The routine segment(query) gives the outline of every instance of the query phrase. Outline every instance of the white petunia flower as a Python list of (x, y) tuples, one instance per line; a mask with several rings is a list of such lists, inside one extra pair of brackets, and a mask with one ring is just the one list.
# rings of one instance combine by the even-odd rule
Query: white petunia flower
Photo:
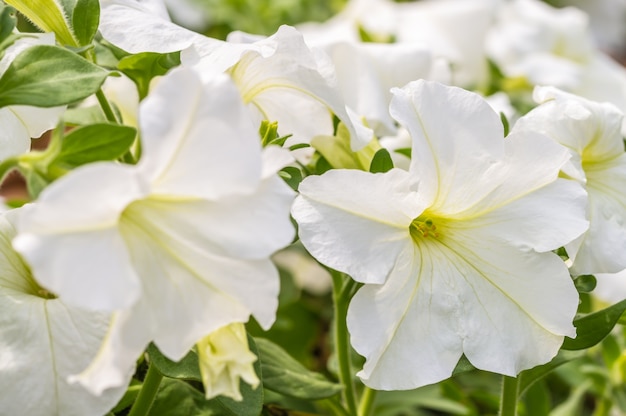
[(513, 376), (523, 370), (548, 361), (556, 354), (565, 336), (576, 336), (572, 321), (577, 310), (578, 296), (564, 263), (551, 251), (581, 235), (588, 225), (584, 218), (585, 192), (577, 182), (557, 178), (560, 168), (570, 158), (567, 150), (537, 133), (511, 134), (504, 140), (501, 120), (482, 98), (464, 90), (419, 80), (395, 91), (390, 112), (412, 135), (412, 159), (409, 171), (393, 169), (383, 175), (353, 170), (332, 170), (320, 176), (310, 176), (301, 183), (292, 213), (299, 225), (300, 238), (311, 254), (321, 262), (365, 284), (352, 299), (347, 318), (353, 348), (367, 359), (363, 369), (358, 374), (366, 385), (381, 390), (411, 389), (448, 378), (463, 353), (477, 368)]
[(253, 43), (239, 43), (225, 42), (203, 36), (174, 24), (165, 16), (154, 12), (136, 0), (103, 0), (100, 29), (106, 39), (115, 45), (132, 53), (145, 52), (171, 52), (181, 50), (181, 59), (183, 66), (194, 67), (204, 76), (213, 77), (214, 73), (227, 72), (238, 87), (242, 98), (257, 121), (263, 120), (278, 121), (281, 135), (293, 134), (287, 145), (308, 142), (316, 135), (333, 133), (333, 113), (350, 129), (353, 150), (364, 147), (372, 138), (372, 131), (363, 125), (358, 116), (347, 107), (336, 87), (334, 70), (328, 58), (309, 49), (298, 32), (293, 28), (284, 25), (274, 35)]
[[(556, 9), (538, 0), (514, 0), (503, 4), (497, 21), (487, 39), (487, 52), (508, 77), (525, 77), (532, 85), (550, 85), (595, 101), (608, 101), (617, 106), (622, 112), (626, 111), (626, 70), (619, 64), (597, 49), (592, 41), (588, 16), (580, 10), (572, 7)], [(622, 134), (626, 133), (626, 122), (622, 126)]]
[(626, 193), (626, 159), (623, 137), (620, 131), (623, 121), (623, 114), (610, 103), (596, 103), (551, 87), (537, 87), (534, 92), (534, 98), (540, 105), (516, 122), (513, 131), (535, 131), (544, 134), (569, 149), (572, 157), (569, 163), (563, 167), (563, 172), (585, 185), (588, 195), (587, 216), (590, 222), (590, 228), (583, 236), (566, 246), (568, 253), (573, 261), (572, 270), (574, 274), (616, 273), (626, 268)]
[(256, 355), (250, 351), (245, 326), (241, 323), (234, 323), (218, 329), (202, 339), (197, 343), (197, 347), (200, 369), (207, 400), (220, 395), (232, 398), (240, 402), (243, 398), (240, 391), (240, 379), (256, 389), (260, 382), (255, 372), (253, 364), (257, 359)]
[(276, 148), (261, 149), (258, 134), (232, 82), (223, 74), (204, 84), (191, 69), (177, 69), (166, 75), (140, 105), (139, 122), (142, 141), (142, 156), (138, 165), (131, 166), (108, 162), (92, 164), (74, 170), (44, 190), (37, 203), (27, 207), (21, 216), (14, 245), (26, 258), (43, 284), (69, 304), (114, 312), (108, 334), (96, 360), (76, 379), (96, 393), (122, 382), (147, 344), (152, 340), (169, 359), (178, 360), (200, 339), (218, 328), (233, 322), (246, 322), (252, 313), (264, 329), (274, 322), (279, 286), (278, 273), (268, 257), (293, 239), (294, 230), (288, 215), (294, 192), (275, 174), (283, 165)]
[(79, 309), (68, 305), (45, 290), (35, 281), (29, 269), (11, 246), (11, 240), (16, 233), (12, 223), (16, 211), (0, 214), (0, 390), (0, 407), (2, 414), (38, 416), (100, 416), (114, 407), (124, 393), (130, 377), (125, 378), (118, 388), (108, 390), (96, 397), (79, 385), (68, 383), (68, 377), (84, 369), (95, 356), (107, 330), (108, 314)]
[[(54, 128), (66, 107), (62, 106), (47, 108), (40, 108), (31, 106), (16, 105), (0, 108), (0, 124), (2, 128), (0, 132), (0, 160), (27, 152), (30, 148), (32, 138), (38, 138), (46, 131)], [(37, 35), (33, 34), (19, 39), (5, 51), (0, 64), (0, 75), (6, 71), (12, 61), (22, 52), (31, 46), (44, 44), (49, 45), (54, 45), (54, 33)]]

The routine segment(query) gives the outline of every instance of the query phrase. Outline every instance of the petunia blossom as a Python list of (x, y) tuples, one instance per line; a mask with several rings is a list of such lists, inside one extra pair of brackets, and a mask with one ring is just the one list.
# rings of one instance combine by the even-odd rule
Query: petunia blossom
[(584, 232), (588, 224), (584, 217), (585, 192), (577, 182), (558, 178), (559, 170), (569, 159), (568, 151), (544, 136), (535, 133), (513, 134), (504, 139), (500, 118), (481, 97), (466, 91), (427, 81), (416, 81), (393, 91), (391, 114), (408, 130), (412, 138), (412, 160), (408, 171), (397, 169), (377, 174), (354, 170), (332, 170), (320, 176), (310, 176), (301, 183), (292, 213), (299, 225), (299, 235), (305, 247), (319, 261), (365, 284), (352, 299), (346, 320), (354, 349), (367, 359), (358, 375), (368, 387), (385, 390), (411, 389), (448, 378), (463, 353), (476, 368), (513, 376), (521, 371), (549, 361), (557, 352), (565, 336), (576, 336), (572, 322), (578, 305), (578, 296), (563, 260), (549, 251), (566, 244)]
[(243, 398), (239, 389), (241, 379), (256, 389), (260, 382), (253, 366), (258, 357), (250, 351), (246, 331), (244, 325), (240, 323), (234, 323), (218, 329), (202, 339), (197, 343), (197, 347), (200, 369), (206, 398), (210, 399), (219, 395), (230, 397), (241, 402)]
[(27, 260), (44, 285), (69, 304), (114, 313), (109, 331), (94, 362), (75, 379), (96, 393), (120, 384), (150, 340), (170, 359), (179, 360), (200, 339), (220, 327), (235, 322), (246, 322), (252, 313), (264, 329), (274, 322), (279, 286), (278, 273), (268, 256), (292, 241), (294, 231), (288, 214), (294, 193), (275, 173), (285, 164), (278, 148), (261, 149), (258, 133), (233, 84), (225, 74), (204, 83), (192, 69), (177, 69), (166, 75), (140, 105), (139, 122), (142, 141), (142, 156), (136, 167), (106, 161), (75, 169), (45, 189), (36, 203), (26, 207), (20, 219), (14, 246)]
[(13, 223), (17, 211), (0, 214), (0, 327), (0, 408), (3, 414), (12, 415), (47, 416), (100, 416), (113, 408), (124, 393), (130, 376), (118, 388), (106, 390), (101, 396), (95, 396), (79, 385), (69, 383), (67, 378), (85, 368), (97, 353), (100, 345), (106, 334), (109, 315), (73, 307), (64, 303), (39, 285), (24, 262), (11, 246), (11, 240), (16, 234)]
[(626, 156), (621, 128), (624, 116), (615, 106), (609, 103), (594, 102), (578, 96), (564, 92), (552, 87), (536, 87), (534, 93), (534, 100), (541, 104), (515, 123), (513, 131), (535, 131), (544, 134), (568, 149), (572, 156), (570, 162), (563, 167), (563, 173), (580, 181), (585, 187), (588, 193), (587, 216), (590, 222), (589, 230), (582, 236), (565, 247), (573, 263), (572, 270), (573, 274), (616, 273), (626, 268), (626, 195)]
[(181, 50), (181, 61), (183, 66), (194, 67), (205, 76), (212, 77), (215, 72), (225, 72), (229, 74), (239, 89), (241, 96), (258, 122), (263, 119), (278, 121), (281, 135), (294, 135), (286, 145), (307, 142), (317, 134), (331, 134), (333, 130), (333, 113), (346, 125), (351, 133), (353, 150), (364, 147), (372, 138), (372, 131), (363, 125), (357, 114), (347, 107), (337, 88), (334, 70), (328, 58), (309, 49), (299, 33), (293, 27), (283, 26), (272, 36), (252, 43), (242, 43), (226, 42), (200, 35), (172, 23), (166, 15), (155, 10), (161, 2), (157, 0), (149, 2), (150, 8), (135, 0), (103, 0), (100, 29), (106, 39), (118, 47), (133, 53), (146, 52), (171, 52)]

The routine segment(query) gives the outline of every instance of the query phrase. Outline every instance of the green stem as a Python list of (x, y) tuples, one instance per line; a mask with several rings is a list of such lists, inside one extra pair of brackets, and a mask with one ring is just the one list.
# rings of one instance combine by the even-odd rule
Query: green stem
[(128, 415), (129, 416), (144, 416), (148, 415), (156, 396), (163, 376), (155, 366), (151, 364), (149, 367), (141, 389)]
[(516, 416), (517, 414), (518, 391), (519, 389), (518, 379), (513, 377), (503, 376), (502, 389), (501, 399), (500, 406), (500, 416)]
[(338, 361), (340, 382), (344, 385), (343, 397), (350, 415), (356, 416), (357, 412), (355, 388), (353, 382), (350, 362), (351, 348), (349, 343), (346, 319), (350, 295), (349, 284), (341, 273), (333, 272), (333, 298), (335, 309), (334, 330), (335, 328), (335, 351)]
[(373, 403), (374, 403), (377, 391), (366, 386), (364, 390), (359, 405), (358, 412), (358, 416), (369, 416), (373, 408)]
[(96, 96), (101, 107), (108, 121), (116, 124), (120, 124), (111, 106), (103, 92), (101, 88), (96, 92)]
[(338, 399), (334, 398), (330, 398), (325, 400), (324, 401), (324, 402), (333, 413), (336, 416), (351, 416), (338, 400)]

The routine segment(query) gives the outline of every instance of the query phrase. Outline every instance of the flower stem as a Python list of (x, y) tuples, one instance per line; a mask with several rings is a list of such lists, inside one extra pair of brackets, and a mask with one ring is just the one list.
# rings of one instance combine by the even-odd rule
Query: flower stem
[(112, 123), (119, 124), (119, 122), (108, 100), (101, 89), (97, 89), (96, 96), (101, 108), (105, 115), (107, 120)]
[(517, 378), (507, 376), (503, 376), (502, 390), (499, 416), (516, 416), (517, 414), (518, 391), (519, 387)]
[(358, 412), (358, 416), (369, 416), (373, 408), (373, 403), (374, 403), (377, 391), (366, 386), (364, 390), (359, 405)]
[(163, 376), (155, 366), (151, 364), (149, 367), (141, 389), (128, 415), (129, 416), (144, 416), (148, 415), (156, 396)]
[(333, 298), (335, 309), (334, 329), (335, 350), (338, 362), (340, 382), (344, 385), (343, 398), (350, 415), (357, 416), (357, 411), (355, 389), (352, 378), (352, 372), (350, 362), (351, 349), (348, 338), (348, 333), (346, 321), (348, 306), (351, 294), (351, 290), (349, 290), (350, 282), (343, 274), (334, 271), (332, 272), (333, 282)]

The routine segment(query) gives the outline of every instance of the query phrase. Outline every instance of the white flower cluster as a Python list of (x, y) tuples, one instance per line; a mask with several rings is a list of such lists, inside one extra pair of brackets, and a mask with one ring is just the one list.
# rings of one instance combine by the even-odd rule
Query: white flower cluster
[[(171, 23), (161, 1), (101, 0), (100, 32), (105, 40), (129, 53), (181, 51), (181, 65), (155, 81), (136, 111), (141, 153), (136, 166), (107, 160), (80, 166), (51, 183), (31, 204), (7, 212), (0, 220), (0, 255), (4, 258), (0, 286), (0, 408), (10, 414), (98, 415), (111, 408), (123, 394), (140, 355), (152, 341), (166, 357), (177, 362), (197, 344), (207, 396), (221, 394), (240, 399), (239, 379), (258, 384), (242, 325), (253, 316), (265, 330), (273, 324), (278, 303), (279, 275), (269, 256), (294, 241), (294, 217), (302, 244), (317, 261), (362, 283), (348, 310), (347, 323), (353, 348), (367, 360), (358, 375), (367, 386), (383, 390), (410, 389), (448, 379), (463, 353), (476, 368), (512, 376), (554, 358), (566, 336), (576, 337), (573, 321), (580, 299), (570, 276), (626, 270), (626, 157), (623, 138), (626, 103), (626, 71), (593, 46), (585, 15), (576, 9), (553, 9), (537, 0), (479, 1), (445, 0), (398, 4), (389, 0), (352, 0), (341, 14), (325, 23), (282, 28), (268, 38), (233, 32), (227, 41), (211, 39)], [(3, 158), (24, 151), (23, 141), (53, 126), (64, 108), (36, 112), (9, 107), (1, 110)], [(535, 108), (524, 115), (510, 113), (511, 133), (488, 101), (479, 94), (519, 94), (520, 86)], [(303, 167), (322, 153), (332, 169), (303, 179), (295, 193), (276, 173), (288, 165)], [(257, 128), (262, 120), (277, 121), (281, 135), (292, 135), (281, 146), (262, 147)], [(385, 144), (397, 166), (375, 174), (368, 167)], [(489, 62), (495, 63), (500, 72), (496, 90)], [(554, 252), (563, 246), (568, 253), (568, 265)], [(363, 42), (364, 36), (389, 42)], [(19, 114), (36, 114), (36, 123)], [(17, 374), (30, 382), (13, 383)], [(2, 68), (14, 54), (6, 52)]]

